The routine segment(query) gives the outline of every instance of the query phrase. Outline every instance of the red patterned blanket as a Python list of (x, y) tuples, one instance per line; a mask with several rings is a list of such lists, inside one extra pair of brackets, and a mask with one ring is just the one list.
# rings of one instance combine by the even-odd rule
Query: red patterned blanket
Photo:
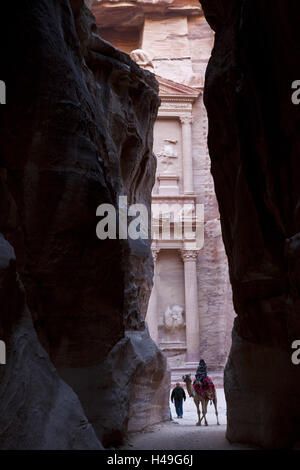
[[(193, 387), (197, 393), (201, 394), (202, 397), (206, 399), (207, 398), (209, 398), (210, 399), (213, 393), (215, 396), (215, 387), (210, 377), (207, 377), (203, 379), (203, 385), (197, 383), (194, 380)], [(209, 392), (208, 394), (206, 393)]]

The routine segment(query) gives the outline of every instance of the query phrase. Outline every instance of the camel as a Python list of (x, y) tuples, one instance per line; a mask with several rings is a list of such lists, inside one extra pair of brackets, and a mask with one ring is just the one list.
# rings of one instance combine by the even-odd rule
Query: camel
[[(208, 426), (207, 419), (206, 420), (207, 406), (209, 401), (213, 402), (214, 404), (217, 421), (218, 426), (219, 424), (217, 406), (217, 400), (216, 393), (213, 393), (210, 391), (207, 392), (207, 398), (204, 398), (203, 396), (196, 392), (192, 385), (191, 374), (185, 374), (182, 378), (186, 385), (187, 391), (190, 397), (193, 397), (197, 410), (198, 417), (198, 421), (195, 425), (201, 426), (201, 422), (204, 417), (205, 426)], [(202, 418), (200, 418), (200, 406), (199, 408), (200, 402), (202, 407)]]

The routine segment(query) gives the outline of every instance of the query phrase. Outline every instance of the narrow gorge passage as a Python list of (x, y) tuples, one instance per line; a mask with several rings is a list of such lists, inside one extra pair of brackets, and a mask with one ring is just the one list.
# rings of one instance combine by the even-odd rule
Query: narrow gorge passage
[(241, 444), (230, 444), (225, 436), (226, 430), (226, 405), (224, 391), (223, 389), (217, 389), (218, 407), (220, 426), (216, 425), (216, 419), (213, 405), (209, 405), (207, 415), (208, 426), (201, 425), (201, 427), (194, 425), (197, 421), (197, 414), (194, 402), (192, 398), (188, 397), (184, 403), (183, 408), (183, 419), (177, 419), (173, 404), (171, 410), (173, 416), (173, 420), (158, 424), (138, 433), (134, 433), (130, 435), (126, 443), (121, 449), (132, 450), (213, 450), (255, 450), (255, 447)]
[[(299, 0), (80, 0), (32, 0), (17, 3), (3, 2), (0, 36), (1, 58), (0, 85), (0, 450), (25, 450), (184, 449), (300, 449), (300, 123)], [(170, 389), (184, 379), (190, 389), (195, 374), (217, 388), (221, 426), (217, 426), (213, 407), (209, 406), (208, 426), (196, 426), (197, 412), (191, 397), (184, 404), (184, 419), (170, 421)]]

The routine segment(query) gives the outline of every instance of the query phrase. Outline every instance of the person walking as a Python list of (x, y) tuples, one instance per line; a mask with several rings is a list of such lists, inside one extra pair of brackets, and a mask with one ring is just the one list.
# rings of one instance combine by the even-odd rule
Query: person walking
[(184, 390), (180, 385), (179, 383), (176, 383), (176, 387), (172, 390), (171, 398), (171, 402), (175, 404), (175, 408), (177, 415), (178, 418), (182, 418), (183, 414), (183, 399), (185, 402), (186, 398), (186, 395)]

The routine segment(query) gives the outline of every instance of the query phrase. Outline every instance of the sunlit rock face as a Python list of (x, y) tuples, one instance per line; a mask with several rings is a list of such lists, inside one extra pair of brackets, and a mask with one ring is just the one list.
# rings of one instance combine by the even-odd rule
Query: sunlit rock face
[(268, 3), (255, 0), (237, 1), (203, 0), (202, 4), (207, 20), (216, 32), (215, 45), (207, 71), (205, 98), (209, 119), (209, 146), (214, 180), (221, 216), (223, 237), (229, 261), (234, 304), (237, 315), (234, 327), (232, 348), (225, 372), (225, 383), (228, 412), (227, 436), (231, 441), (248, 442), (271, 448), (293, 447), (300, 437), (300, 404), (297, 396), (300, 380), (300, 367), (291, 363), (291, 343), (300, 337), (299, 290), (299, 233), (300, 229), (299, 206), (300, 196), (299, 183), (299, 108), (292, 103), (292, 82), (300, 77), (298, 56), (293, 53), (295, 43), (299, 43), (296, 3), (273, 2), (271, 12)]
[[(152, 283), (153, 267), (149, 240), (131, 241), (115, 239), (102, 241), (96, 237), (96, 209), (102, 202), (118, 207), (119, 195), (127, 196), (128, 204), (143, 203), (149, 208), (156, 164), (152, 149), (152, 129), (159, 104), (157, 83), (151, 73), (142, 70), (126, 55), (109, 45), (99, 37), (93, 16), (82, 1), (50, 2), (43, 0), (29, 6), (24, 2), (17, 11), (10, 12), (14, 18), (14, 34), (11, 40), (10, 54), (4, 57), (2, 80), (6, 83), (9, 106), (1, 107), (0, 164), (1, 170), (0, 229), (15, 250), (17, 269), (26, 291), (27, 301), (39, 339), (53, 363), (79, 396), (84, 409), (101, 439), (110, 442), (105, 431), (121, 440), (131, 421), (131, 397), (137, 395), (143, 399), (137, 389), (143, 376), (146, 400), (144, 418), (139, 421), (139, 428), (168, 417), (168, 393), (163, 392), (159, 404), (155, 393), (148, 395), (147, 388), (167, 390), (169, 379), (164, 358), (149, 336), (144, 321)], [(123, 348), (123, 359), (128, 361), (131, 353), (134, 357), (130, 369), (124, 371), (111, 355), (131, 332), (136, 332), (131, 348)], [(102, 427), (102, 417), (107, 414), (106, 404), (101, 395), (101, 386), (110, 394), (110, 405), (114, 413), (107, 428)], [(122, 404), (113, 389), (125, 380), (122, 374), (126, 375), (126, 399)], [(109, 382), (104, 364), (108, 359), (110, 368), (118, 370), (118, 378)], [(139, 334), (145, 349), (137, 347)], [(102, 375), (97, 377), (98, 367), (102, 367)], [(151, 413), (154, 399), (156, 412)], [(146, 375), (144, 366), (152, 372)]]
[[(194, 374), (200, 358), (204, 358), (208, 366), (209, 374), (218, 386), (223, 385), (223, 372), (231, 343), (231, 332), (234, 314), (228, 271), (228, 265), (222, 238), (219, 214), (210, 167), (210, 160), (207, 147), (208, 122), (203, 100), (203, 91), (205, 72), (214, 42), (214, 34), (205, 19), (199, 0), (181, 0), (125, 2), (121, 0), (94, 0), (92, 7), (101, 35), (116, 47), (125, 52), (141, 67), (154, 72), (158, 81), (161, 103), (154, 129), (154, 151), (157, 157), (155, 184), (152, 192), (153, 214), (158, 205), (176, 204), (181, 210), (191, 204), (204, 205), (204, 244), (193, 260), (193, 267), (190, 266), (187, 239), (177, 240), (171, 235), (172, 241), (157, 239), (152, 245), (155, 263), (154, 287), (151, 295), (146, 318), (151, 336), (167, 356), (172, 373), (172, 382), (176, 383), (188, 372)], [(169, 324), (179, 314), (179, 324)], [(196, 225), (202, 224), (198, 218)]]

